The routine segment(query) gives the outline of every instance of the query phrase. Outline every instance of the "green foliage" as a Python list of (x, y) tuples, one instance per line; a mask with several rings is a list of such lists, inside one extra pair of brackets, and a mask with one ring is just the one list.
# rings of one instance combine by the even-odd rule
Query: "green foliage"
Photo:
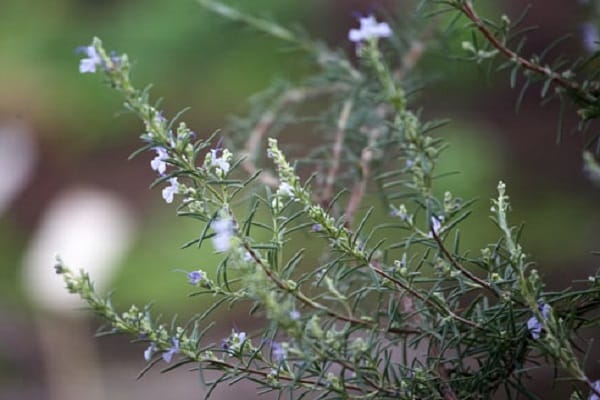
[[(460, 197), (444, 184), (437, 162), (447, 145), (435, 133), (444, 121), (425, 121), (413, 107), (412, 87), (404, 83), (420, 57), (413, 46), (389, 46), (383, 25), (356, 43), (357, 62), (302, 33), (244, 13), (212, 0), (202, 0), (200, 4), (217, 13), (291, 44), (313, 58), (316, 72), (299, 83), (280, 82), (257, 98), (249, 118), (234, 120), (227, 139), (200, 139), (176, 116), (170, 120), (149, 100), (149, 89), (139, 90), (131, 82), (128, 56), (110, 56), (97, 38), (87, 50), (88, 61), (104, 73), (105, 81), (124, 97), (125, 107), (144, 122), (143, 150), (156, 151), (152, 166), (160, 175), (153, 185), (162, 187), (165, 201), (181, 198), (177, 214), (197, 221), (200, 231), (184, 247), (214, 247), (220, 258), (215, 271), (189, 271), (189, 282), (213, 303), (184, 326), (159, 321), (146, 306), (117, 313), (109, 300), (97, 294), (87, 273), (74, 273), (58, 259), (56, 268), (71, 292), (79, 294), (110, 326), (109, 333), (126, 333), (149, 343), (147, 369), (166, 361), (166, 371), (191, 363), (201, 372), (218, 369), (222, 375), (208, 386), (247, 379), (256, 382), (260, 389), (298, 398), (308, 395), (318, 398), (487, 399), (503, 391), (510, 398), (534, 396), (528, 377), (531, 370), (539, 366), (552, 366), (573, 383), (574, 396), (598, 389), (586, 372), (588, 365), (583, 328), (598, 327), (597, 311), (600, 304), (600, 274), (559, 292), (546, 290), (537, 269), (520, 243), (521, 229), (508, 221), (510, 206), (505, 184), (500, 182), (490, 210), (499, 237), (475, 253), (461, 246), (459, 227), (470, 215), (473, 202)], [(464, 45), (473, 62), (486, 62), (500, 54), (509, 55), (516, 71), (525, 71), (529, 77), (559, 89), (583, 110), (595, 107), (596, 99), (589, 86), (534, 61), (522, 59), (505, 47), (512, 24), (504, 17), (498, 25), (479, 19), (470, 1), (423, 1), (414, 18), (425, 18), (454, 10), (465, 15), (488, 42), (482, 46), (476, 39)], [(232, 305), (246, 305), (250, 314), (266, 318), (265, 326), (255, 332), (235, 331), (219, 345), (204, 341), (213, 310)], [(317, 131), (318, 137), (295, 163), (289, 161), (276, 136), (294, 126)], [(312, 235), (323, 244), (317, 265), (306, 265), (305, 250), (296, 244), (299, 235)], [(391, 214), (386, 224), (371, 221), (376, 208), (362, 206), (368, 193), (378, 196), (378, 207)], [(582, 119), (595, 116), (580, 112)]]

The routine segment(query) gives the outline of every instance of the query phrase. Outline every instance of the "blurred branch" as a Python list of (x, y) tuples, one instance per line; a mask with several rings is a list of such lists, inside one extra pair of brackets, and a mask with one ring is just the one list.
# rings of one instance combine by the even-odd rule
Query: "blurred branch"
[(298, 33), (285, 28), (280, 25), (268, 20), (245, 14), (223, 3), (212, 0), (197, 0), (200, 5), (213, 12), (232, 21), (241, 22), (257, 30), (280, 40), (296, 45), (308, 53), (312, 54), (318, 64), (335, 64), (347, 73), (353, 80), (359, 80), (362, 75), (346, 58), (328, 48), (324, 43), (312, 40), (304, 37)]
[(333, 145), (333, 157), (332, 162), (328, 171), (322, 196), (321, 204), (324, 204), (330, 201), (333, 195), (333, 188), (335, 180), (339, 171), (340, 161), (342, 152), (346, 126), (353, 104), (352, 100), (347, 100), (344, 104), (338, 121), (334, 144)]
[[(275, 121), (279, 112), (291, 104), (298, 103), (318, 97), (334, 93), (344, 88), (338, 84), (315, 88), (293, 88), (283, 93), (274, 103), (271, 107), (265, 110), (251, 131), (245, 144), (242, 156), (243, 160), (241, 164), (242, 168), (250, 175), (256, 174), (258, 170), (256, 164), (257, 156), (260, 152), (260, 146), (264, 138)], [(264, 171), (257, 177), (263, 183), (273, 188), (279, 186), (279, 180), (270, 171)]]
[(375, 128), (368, 131), (368, 145), (361, 151), (360, 168), (361, 173), (359, 181), (353, 187), (351, 196), (346, 208), (344, 220), (347, 227), (351, 227), (355, 214), (361, 203), (363, 198), (369, 181), (371, 177), (371, 162), (373, 158), (373, 149), (380, 134), (380, 130)]
[(401, 59), (401, 66), (393, 72), (395, 77), (398, 81), (402, 81), (406, 76), (418, 63), (426, 51), (429, 43), (434, 37), (435, 29), (439, 24), (439, 18), (431, 18), (426, 26), (423, 30), (421, 36), (411, 42), (410, 47), (406, 53), (404, 53)]

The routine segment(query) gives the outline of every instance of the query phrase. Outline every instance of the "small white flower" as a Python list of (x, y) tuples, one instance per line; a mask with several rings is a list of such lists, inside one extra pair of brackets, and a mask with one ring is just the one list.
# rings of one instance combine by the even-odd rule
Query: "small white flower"
[(217, 252), (224, 252), (228, 250), (231, 246), (231, 239), (234, 235), (234, 226), (232, 218), (224, 217), (226, 218), (215, 219), (211, 224), (211, 228), (215, 231), (215, 235), (212, 238), (213, 244)]
[(229, 171), (231, 166), (229, 161), (231, 157), (231, 153), (226, 149), (222, 150), (220, 158), (217, 154), (219, 151), (219, 149), (212, 149), (210, 152), (210, 167), (216, 167), (216, 173), (221, 176), (226, 175)]
[(374, 38), (383, 38), (391, 36), (392, 32), (388, 24), (384, 22), (378, 23), (373, 15), (369, 15), (368, 17), (364, 17), (359, 19), (360, 25), (360, 29), (351, 29), (349, 32), (348, 37), (350, 41), (357, 43)]
[(238, 340), (240, 344), (244, 342), (245, 342), (246, 338), (246, 333), (244, 332), (239, 332), (237, 335)]
[(168, 159), (168, 154), (165, 148), (161, 147), (154, 148), (156, 154), (155, 158), (151, 162), (151, 168), (156, 171), (162, 176), (165, 172), (167, 166), (165, 160)]
[(165, 187), (162, 192), (162, 196), (164, 200), (168, 203), (172, 203), (175, 193), (176, 195), (179, 191), (179, 184), (177, 180), (177, 178), (170, 178), (169, 180), (170, 186)]
[(232, 331), (231, 335), (226, 339), (222, 340), (222, 348), (232, 354), (239, 352), (244, 344), (248, 340), (245, 332)]
[(293, 197), (294, 191), (293, 187), (287, 182), (281, 182), (277, 192), (278, 195), (282, 196)]

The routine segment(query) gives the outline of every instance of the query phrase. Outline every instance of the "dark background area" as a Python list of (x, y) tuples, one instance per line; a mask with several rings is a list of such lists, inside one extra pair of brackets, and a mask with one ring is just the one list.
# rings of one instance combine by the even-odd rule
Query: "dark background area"
[[(55, 294), (39, 289), (39, 278), (52, 269), (55, 248), (40, 256), (56, 226), (50, 223), (59, 205), (86, 198), (74, 194), (91, 193), (94, 198), (106, 198), (107, 212), (126, 212), (123, 226), (106, 228), (119, 230), (122, 244), (99, 277), (102, 289), (115, 288), (114, 299), (122, 310), (132, 303), (143, 304), (154, 300), (157, 312), (188, 316), (207, 306), (209, 299), (187, 297), (185, 275), (174, 270), (210, 269), (216, 260), (209, 250), (180, 250), (180, 245), (199, 233), (196, 223), (175, 218), (175, 207), (164, 204), (158, 189), (148, 191), (155, 174), (149, 168), (150, 153), (128, 162), (128, 155), (138, 147), (142, 125), (131, 115), (122, 113), (121, 99), (96, 76), (79, 75), (77, 46), (90, 44), (92, 36), (101, 36), (106, 48), (127, 53), (134, 64), (133, 78), (137, 86), (153, 83), (153, 98), (163, 98), (164, 113), (171, 116), (183, 107), (191, 106), (184, 119), (201, 136), (226, 126), (229, 115), (248, 111), (247, 98), (279, 77), (295, 80), (310, 68), (300, 54), (271, 39), (217, 18), (191, 0), (160, 1), (2, 0), (0, 4), (0, 159), (0, 227), (0, 398), (21, 399), (197, 398), (205, 390), (194, 373), (181, 371), (158, 376), (158, 370), (136, 382), (136, 374), (144, 367), (143, 344), (131, 345), (125, 337), (92, 338), (100, 322), (86, 316), (77, 303), (48, 301)], [(585, 139), (579, 134), (567, 135), (559, 146), (555, 142), (559, 106), (556, 102), (540, 107), (539, 88), (531, 89), (517, 115), (514, 111), (518, 90), (510, 90), (506, 73), (486, 74), (476, 66), (449, 58), (445, 50), (435, 46), (422, 61), (423, 73), (438, 77), (415, 98), (427, 118), (451, 118), (453, 122), (438, 132), (450, 143), (439, 169), (462, 172), (439, 183), (463, 198), (477, 197), (473, 215), (463, 229), (463, 246), (475, 252), (498, 236), (487, 215), (498, 180), (506, 181), (513, 206), (512, 222), (525, 222), (522, 244), (551, 288), (564, 288), (573, 279), (587, 279), (600, 264), (591, 252), (599, 249), (600, 219), (600, 193), (582, 173), (581, 149)], [(252, 13), (269, 16), (285, 24), (298, 23), (312, 35), (352, 53), (354, 47), (346, 39), (347, 30), (357, 25), (352, 13), (381, 8), (396, 12), (399, 20), (409, 17), (405, 1), (229, 1)], [(580, 56), (586, 52), (581, 43), (580, 25), (591, 17), (576, 1), (534, 0), (526, 23), (541, 27), (529, 35), (525, 53), (541, 51), (551, 40), (570, 32), (574, 35), (553, 53)], [(479, 2), (483, 14), (494, 17), (503, 12), (516, 17), (526, 3), (516, 0), (499, 2)], [(220, 328), (213, 340), (228, 334), (234, 326), (252, 327), (258, 323), (235, 311), (217, 317)], [(241, 389), (245, 399), (255, 396), (253, 384), (217, 391), (222, 399)], [(589, 376), (599, 378), (597, 350), (589, 363)], [(81, 250), (100, 246), (93, 235), (87, 240), (73, 245)], [(100, 216), (82, 227), (99, 232)], [(549, 379), (543, 379), (538, 393), (549, 390)], [(566, 398), (567, 392), (554, 391), (555, 398)], [(449, 48), (461, 49), (458, 38)], [(573, 114), (567, 116), (566, 125), (574, 121)]]

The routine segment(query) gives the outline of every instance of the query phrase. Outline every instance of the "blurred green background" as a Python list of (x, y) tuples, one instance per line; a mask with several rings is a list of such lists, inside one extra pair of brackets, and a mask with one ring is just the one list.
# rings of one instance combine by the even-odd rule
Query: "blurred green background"
[[(164, 204), (157, 189), (148, 191), (154, 175), (149, 168), (150, 154), (127, 162), (128, 155), (137, 148), (142, 126), (133, 116), (122, 113), (121, 99), (96, 76), (79, 75), (77, 46), (89, 44), (93, 36), (100, 36), (107, 48), (127, 53), (134, 64), (133, 79), (139, 87), (153, 82), (153, 98), (164, 98), (162, 106), (168, 116), (189, 105), (184, 120), (202, 136), (225, 126), (229, 115), (248, 111), (247, 97), (279, 77), (293, 80), (310, 69), (302, 55), (265, 36), (215, 17), (193, 1), (139, 1), (57, 0), (52, 2), (4, 0), (0, 3), (0, 129), (16, 127), (27, 136), (33, 154), (29, 168), (14, 162), (0, 172), (0, 181), (28, 168), (0, 215), (0, 398), (23, 399), (56, 399), (60, 391), (50, 370), (59, 368), (43, 349), (55, 346), (40, 334), (48, 325), (79, 326), (70, 318), (46, 310), (30, 298), (23, 269), (31, 243), (53, 201), (70, 189), (83, 186), (104, 190), (119, 198), (130, 212), (133, 223), (129, 244), (105, 286), (116, 289), (113, 300), (122, 307), (154, 301), (159, 312), (189, 315), (201, 309), (211, 299), (187, 298), (185, 276), (176, 270), (208, 269), (218, 260), (210, 251), (180, 250), (180, 245), (200, 234), (199, 226), (194, 221), (175, 218), (175, 207)], [(582, 175), (580, 153), (582, 138), (577, 135), (567, 136), (560, 147), (554, 144), (558, 105), (538, 106), (538, 92), (529, 93), (518, 116), (513, 112), (517, 92), (508, 89), (508, 78), (500, 73), (489, 79), (477, 67), (449, 59), (444, 49), (434, 48), (422, 62), (425, 73), (443, 76), (421, 92), (417, 100), (427, 118), (451, 118), (454, 122), (438, 132), (452, 145), (444, 154), (440, 169), (462, 172), (438, 183), (462, 198), (478, 197), (473, 217), (463, 227), (463, 247), (477, 251), (497, 236), (486, 214), (498, 180), (507, 182), (514, 209), (513, 221), (526, 223), (522, 242), (552, 286), (561, 287), (572, 277), (586, 278), (599, 265), (590, 252), (597, 249), (600, 230), (599, 192)], [(137, 371), (143, 367), (142, 346), (128, 346), (126, 338), (90, 339), (81, 352), (92, 352), (99, 378), (91, 378), (99, 388), (97, 398), (168, 398), (176, 392), (182, 399), (203, 391), (196, 379), (183, 372), (133, 383)], [(356, 24), (352, 13), (381, 8), (398, 12), (398, 19), (405, 18), (406, 1), (309, 0), (305, 1), (232, 0), (227, 3), (286, 24), (300, 24), (312, 35), (352, 53), (354, 47), (344, 39), (349, 28)], [(577, 33), (579, 25), (586, 17), (573, 1), (535, 1), (527, 22), (543, 26), (529, 38), (528, 50), (540, 50), (551, 40), (569, 31), (576, 34), (562, 51), (575, 56), (583, 53)], [(221, 316), (224, 333), (243, 320), (244, 314)], [(515, 16), (524, 5), (517, 0), (502, 2), (503, 11)], [(83, 322), (84, 337), (90, 336), (99, 322)], [(251, 399), (254, 389), (249, 385), (245, 396)], [(459, 49), (459, 37), (448, 46)], [(53, 253), (49, 253), (47, 265), (51, 269)]]

